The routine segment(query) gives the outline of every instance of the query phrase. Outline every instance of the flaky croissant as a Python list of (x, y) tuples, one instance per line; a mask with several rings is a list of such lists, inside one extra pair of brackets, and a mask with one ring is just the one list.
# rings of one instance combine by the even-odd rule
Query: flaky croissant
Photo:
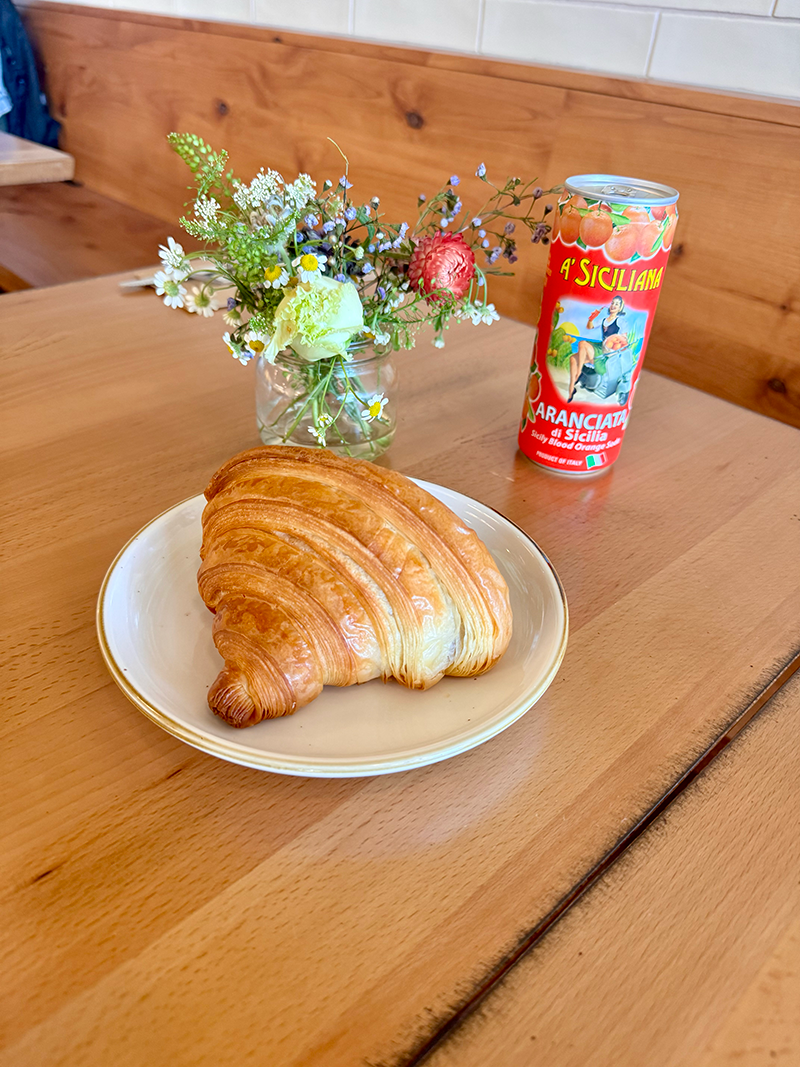
[(253, 449), (234, 457), (217, 471), (207, 489), (198, 585), (202, 598), (215, 615), (212, 637), (226, 664), (209, 691), (209, 707), (230, 724), (241, 727), (291, 713), (315, 698), (326, 684), (341, 686), (392, 676), (409, 688), (427, 689), (447, 675), (473, 676), (488, 670), (504, 652), (512, 635), (508, 588), (484, 544), (447, 507), (405, 477), (365, 461), (339, 458), (327, 450), (278, 446)]

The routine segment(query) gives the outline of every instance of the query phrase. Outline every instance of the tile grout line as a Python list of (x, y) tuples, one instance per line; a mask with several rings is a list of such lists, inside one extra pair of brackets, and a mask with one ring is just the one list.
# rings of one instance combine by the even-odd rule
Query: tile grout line
[(661, 12), (657, 11), (655, 17), (647, 55), (645, 60), (644, 73), (645, 78), (650, 78), (650, 70), (657, 40), (660, 24), (661, 16)]
[(800, 668), (800, 650), (794, 653), (768, 685), (748, 704), (677, 780), (664, 795), (620, 840), (517, 945), (481, 982), (465, 1002), (438, 1025), (430, 1036), (404, 1058), (397, 1061), (396, 1067), (420, 1067), (435, 1050), (464, 1024), (495, 988), (538, 943), (545, 935), (602, 877), (616, 862), (726, 748)]
[(486, 4), (488, 0), (479, 0), (478, 16), (476, 28), (475, 49), (476, 54), (482, 54), (482, 41), (485, 22)]

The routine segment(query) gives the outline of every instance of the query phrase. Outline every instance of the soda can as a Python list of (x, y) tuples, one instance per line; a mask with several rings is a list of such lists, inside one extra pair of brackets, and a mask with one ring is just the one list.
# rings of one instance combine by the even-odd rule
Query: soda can
[(632, 178), (601, 174), (585, 174), (568, 178), (556, 208), (542, 303), (519, 434), (519, 449), (536, 464), (559, 473), (584, 476), (608, 469), (618, 458), (676, 229), (678, 192), (668, 186)]

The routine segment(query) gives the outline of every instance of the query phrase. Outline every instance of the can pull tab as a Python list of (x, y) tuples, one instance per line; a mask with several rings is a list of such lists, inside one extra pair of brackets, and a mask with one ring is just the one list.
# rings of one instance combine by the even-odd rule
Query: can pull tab
[(634, 189), (632, 186), (625, 185), (607, 184), (600, 189), (601, 194), (608, 196), (618, 196), (626, 198), (641, 196), (641, 190)]

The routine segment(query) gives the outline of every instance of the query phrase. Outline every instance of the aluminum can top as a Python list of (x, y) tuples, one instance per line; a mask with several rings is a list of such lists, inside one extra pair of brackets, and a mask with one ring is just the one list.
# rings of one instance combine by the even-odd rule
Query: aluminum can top
[(617, 204), (666, 206), (677, 202), (680, 194), (673, 188), (659, 183), (623, 176), (604, 174), (583, 174), (569, 177), (565, 183), (565, 189), (571, 193), (598, 200), (612, 200)]

